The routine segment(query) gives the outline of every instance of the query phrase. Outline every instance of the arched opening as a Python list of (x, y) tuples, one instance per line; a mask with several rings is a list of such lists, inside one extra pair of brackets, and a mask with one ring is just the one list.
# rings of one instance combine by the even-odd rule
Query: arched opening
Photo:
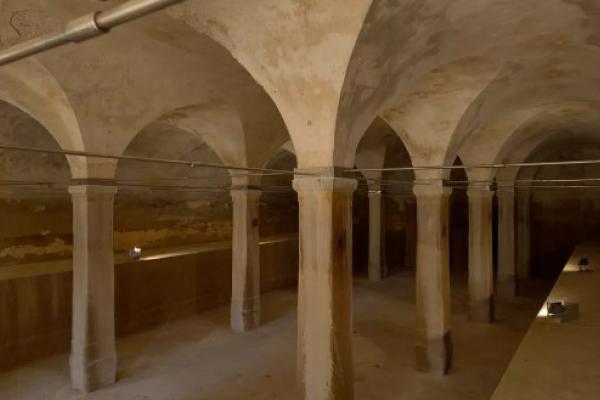
[(363, 173), (357, 173), (353, 178), (357, 180), (357, 188), (354, 194), (352, 216), (353, 227), (352, 225), (353, 240), (352, 257), (353, 274), (364, 278), (368, 276), (369, 248), (369, 181)]
[[(517, 196), (529, 196), (530, 238), (530, 278), (554, 281), (563, 268), (576, 245), (600, 237), (597, 231), (600, 212), (597, 184), (594, 180), (600, 177), (600, 165), (594, 164), (580, 165), (544, 165), (533, 168), (522, 168), (517, 175)], [(600, 141), (593, 136), (563, 135), (559, 134), (539, 145), (528, 157), (527, 161), (540, 162), (591, 160), (600, 159)]]
[[(383, 195), (385, 215), (384, 223), (385, 235), (385, 258), (389, 272), (393, 273), (403, 268), (413, 270), (415, 266), (416, 250), (416, 203), (412, 189), (415, 178), (414, 170), (391, 170), (383, 172), (382, 177), (384, 184)], [(411, 167), (412, 165), (409, 153), (401, 140), (396, 136), (391, 136), (386, 142), (384, 168)]]
[[(297, 196), (292, 187), (293, 174), (275, 173), (267, 173), (261, 177), (261, 187), (263, 193), (261, 197), (261, 236), (269, 236), (287, 234), (298, 234), (298, 207)], [(276, 152), (266, 165), (266, 169), (293, 171), (297, 165), (296, 154), (283, 147)]]
[[(181, 318), (194, 316), (192, 329), (198, 328), (210, 318), (216, 318), (216, 329), (228, 328), (232, 312), (228, 306), (233, 298), (235, 261), (233, 257), (235, 200), (231, 191), (238, 182), (247, 182), (249, 190), (261, 190), (259, 202), (259, 218), (245, 221), (259, 227), (260, 294), (295, 286), (298, 274), (297, 207), (295, 194), (291, 189), (291, 174), (276, 174), (235, 170), (121, 160), (117, 168), (116, 181), (120, 188), (115, 203), (115, 250), (122, 260), (116, 269), (116, 334), (123, 335), (137, 332)], [(219, 156), (222, 152), (208, 145), (201, 136), (161, 120), (148, 125), (131, 141), (124, 155), (197, 162), (224, 166)], [(294, 291), (286, 290), (261, 297), (261, 324), (267, 324), (281, 317), (295, 301)], [(267, 168), (291, 170), (295, 164), (295, 155), (283, 149), (268, 163)], [(140, 259), (128, 259), (126, 252), (135, 247), (143, 250)], [(256, 250), (238, 248), (234, 251), (252, 253)], [(135, 290), (142, 285), (145, 290)]]
[[(69, 165), (64, 155), (24, 151), (0, 150), (0, 248), (0, 370), (67, 349), (70, 341), (71, 277), (69, 270), (72, 247), (72, 215), (70, 198), (66, 188), (71, 177)], [(0, 144), (9, 146), (32, 147), (60, 150), (60, 146), (53, 137), (39, 122), (23, 111), (5, 102), (0, 102)]]
[(378, 197), (380, 220), (380, 261), (384, 278), (405, 267), (414, 267), (414, 259), (416, 251), (416, 210), (412, 188), (415, 173), (411, 170), (384, 170), (388, 168), (412, 167), (408, 151), (400, 138), (385, 121), (377, 117), (366, 132), (358, 146), (356, 157), (356, 168), (360, 171), (351, 176), (359, 181), (353, 204), (353, 269), (356, 276), (367, 277), (369, 267), (370, 237), (370, 196)]
[[(208, 168), (195, 168), (185, 165), (120, 160), (116, 172), (116, 181), (119, 188), (114, 207), (114, 248), (117, 255), (115, 273), (115, 306), (117, 335), (131, 334), (173, 319), (191, 315), (229, 302), (231, 295), (231, 253), (230, 248), (232, 229), (230, 188), (231, 180), (228, 170)], [(198, 136), (165, 123), (156, 122), (150, 124), (136, 135), (125, 150), (124, 155), (197, 162), (223, 165), (214, 150)], [(127, 256), (132, 248), (141, 249), (141, 256)], [(144, 291), (135, 289), (144, 286)]]
[[(266, 324), (276, 320), (292, 319), (296, 317), (295, 313), (298, 301), (297, 292), (299, 257), (298, 252), (299, 215), (297, 195), (292, 186), (294, 174), (276, 173), (266, 173), (260, 176), (261, 183), (260, 226), (260, 234), (264, 241), (275, 242), (281, 241), (277, 251), (261, 254), (261, 274), (264, 278), (261, 282), (261, 290), (268, 293), (264, 298), (261, 304), (262, 312), (262, 323)], [(291, 142), (287, 142), (289, 146), (284, 145), (274, 154), (265, 167), (269, 169), (291, 171), (298, 165)], [(289, 350), (293, 350), (293, 346), (288, 346)]]
[[(449, 227), (450, 227), (449, 244), (449, 262), (451, 275), (453, 283), (452, 289), (467, 290), (468, 270), (469, 263), (468, 256), (469, 234), (469, 200), (467, 194), (468, 178), (465, 169), (461, 168), (453, 168), (450, 173), (450, 184), (453, 189), (450, 198)], [(463, 164), (460, 158), (456, 157), (453, 164), (455, 166), (462, 166)]]
[[(135, 246), (145, 249), (173, 247), (227, 240), (231, 238), (231, 212), (229, 192), (231, 178), (227, 170), (207, 168), (191, 168), (185, 165), (178, 165), (121, 160), (118, 165), (116, 176), (117, 181), (121, 187), (115, 203), (115, 251), (124, 252)], [(151, 124), (140, 132), (129, 145), (124, 153), (126, 155), (165, 159), (180, 160), (222, 165), (221, 161), (215, 152), (198, 136), (166, 124)]]

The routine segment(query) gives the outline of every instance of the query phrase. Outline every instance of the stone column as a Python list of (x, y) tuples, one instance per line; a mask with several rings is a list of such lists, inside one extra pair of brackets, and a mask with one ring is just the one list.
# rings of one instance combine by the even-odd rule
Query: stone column
[(385, 264), (383, 251), (384, 247), (385, 234), (382, 225), (382, 196), (381, 191), (369, 191), (368, 195), (369, 199), (369, 258), (368, 271), (369, 279), (373, 281), (379, 281), (385, 279), (386, 275), (385, 270)]
[(414, 197), (410, 196), (405, 199), (405, 213), (406, 217), (405, 240), (405, 246), (404, 265), (408, 268), (416, 268), (416, 240), (417, 232), (416, 213), (417, 215), (416, 206), (416, 202)]
[(116, 381), (117, 359), (115, 340), (115, 294), (113, 248), (113, 210), (116, 187), (96, 185), (78, 185), (69, 187), (73, 205), (73, 302), (72, 339), (70, 363), (72, 385), (76, 389), (87, 392), (111, 385)]
[(452, 346), (450, 328), (449, 242), (448, 221), (450, 188), (444, 187), (442, 181), (422, 183), (416, 181), (414, 186), (417, 208), (417, 244), (416, 267), (416, 331), (417, 341), (416, 346), (417, 364), (418, 370), (444, 374), (449, 371), (452, 361)]
[(353, 194), (357, 185), (354, 179), (331, 177), (297, 177), (293, 183), (299, 197), (300, 253), (298, 315), (298, 355), (299, 377), (304, 383), (304, 398), (308, 400), (353, 400), (352, 324), (352, 208)]
[(245, 332), (260, 326), (260, 265), (259, 222), (259, 201), (262, 191), (243, 186), (235, 187), (231, 191), (233, 203), (232, 266), (231, 326), (234, 331)]
[(492, 206), (493, 192), (488, 185), (476, 185), (470, 184), (467, 192), (469, 201), (469, 276), (468, 280), (469, 294), (469, 315), (472, 320), (480, 322), (492, 322), (494, 318), (494, 295), (492, 233)]
[(514, 190), (514, 186), (503, 186), (499, 185), (497, 190), (498, 206), (498, 260), (497, 289), (499, 293), (510, 295), (515, 295), (515, 237)]
[(517, 229), (517, 258), (518, 256), (517, 265), (516, 277), (517, 283), (517, 293), (522, 287), (523, 283), (529, 279), (530, 275), (530, 206), (531, 194), (529, 190), (520, 190), (517, 195), (518, 208), (517, 213), (518, 226)]

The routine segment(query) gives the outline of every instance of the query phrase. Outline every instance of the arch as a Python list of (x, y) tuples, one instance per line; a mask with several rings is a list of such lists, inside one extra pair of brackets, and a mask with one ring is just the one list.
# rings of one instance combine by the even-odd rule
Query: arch
[[(417, 65), (419, 58), (426, 51), (421, 45), (434, 36), (438, 28), (437, 18), (444, 10), (439, 5), (414, 2), (385, 2), (375, 1), (371, 4), (350, 58), (342, 90), (336, 125), (335, 150), (334, 157), (337, 165), (353, 166), (357, 147), (363, 136), (376, 117), (386, 110), (384, 104), (397, 95), (398, 89), (406, 86), (401, 82), (408, 63)], [(428, 15), (426, 22), (421, 17)], [(397, 35), (390, 35), (389, 32), (397, 32)], [(388, 121), (394, 129), (399, 129)]]
[[(382, 115), (395, 129), (404, 131), (404, 141), (415, 165), (446, 165), (452, 163), (458, 152), (460, 141), (456, 136), (457, 127), (465, 112), (481, 92), (497, 74), (496, 64), (475, 57), (462, 59), (430, 69), (388, 100), (382, 110)], [(445, 178), (448, 174), (442, 174)]]
[[(412, 166), (410, 155), (400, 136), (381, 118), (376, 117), (363, 136), (357, 147), (355, 159), (355, 165), (360, 169), (381, 169), (387, 167), (395, 167)], [(405, 171), (362, 171), (362, 175), (371, 182), (368, 186), (380, 186), (372, 182), (380, 180), (385, 176), (391, 179), (395, 178), (402, 179), (407, 175)]]
[[(119, 160), (115, 172), (115, 177), (120, 187), (119, 195), (115, 203), (115, 248), (123, 252), (135, 245), (145, 248), (168, 247), (229, 239), (231, 235), (231, 201), (229, 193), (232, 177), (227, 170), (207, 168), (191, 168), (187, 165), (149, 163), (126, 160)], [(124, 151), (123, 155), (141, 156), (221, 164), (220, 156), (198, 134), (164, 123), (156, 122), (149, 125), (137, 134)]]
[[(0, 99), (22, 110), (43, 125), (56, 141), (61, 149), (76, 150), (80, 151), (84, 150), (83, 141), (77, 118), (64, 91), (45, 67), (34, 59), (27, 59), (19, 63), (4, 66), (0, 72)], [(71, 175), (75, 177), (84, 175), (87, 168), (87, 160), (82, 157), (74, 157), (67, 157), (71, 170)]]
[[(294, 143), (301, 168), (332, 166), (336, 114), (348, 62), (372, 1), (360, 1), (344, 2), (343, 8), (340, 1), (301, 3), (292, 0), (270, 1), (268, 6), (261, 7), (242, 1), (226, 3), (211, 0), (198, 7), (191, 3), (186, 3), (171, 11), (172, 15), (183, 20), (189, 25), (213, 38), (227, 48), (264, 88), (274, 101), (282, 116)], [(240, 18), (231, 18), (233, 14)]]
[(164, 115), (156, 122), (164, 123), (195, 134), (208, 144), (220, 158), (223, 164), (241, 167), (247, 167), (246, 140), (243, 125), (237, 110), (226, 104), (219, 102), (180, 108)]
[[(236, 110), (232, 107), (220, 102), (202, 104), (184, 107), (168, 112), (145, 126), (124, 145), (121, 154), (125, 154), (127, 150), (140, 134), (151, 131), (166, 131), (170, 130), (187, 132), (206, 143), (217, 156), (222, 164), (240, 167), (247, 167), (247, 162), (244, 130), (239, 115)], [(117, 164), (113, 174), (116, 174)]]
[[(278, 151), (276, 151), (264, 166), (264, 168), (273, 169), (288, 170), (293, 171), (297, 166), (297, 158), (291, 140), (280, 147)], [(256, 183), (261, 183), (264, 187), (279, 186), (281, 187), (286, 186), (292, 187), (293, 174), (271, 174), (267, 173), (263, 176), (256, 176)]]
[[(562, 269), (574, 246), (582, 241), (597, 238), (597, 224), (600, 208), (597, 189), (571, 189), (553, 186), (573, 185), (580, 186), (587, 183), (528, 183), (527, 180), (548, 179), (597, 178), (600, 171), (600, 165), (549, 165), (523, 168), (515, 172), (516, 179), (524, 181), (517, 183), (518, 193), (523, 193), (523, 204), (530, 204), (528, 212), (532, 234), (526, 254), (530, 254), (530, 270), (535, 278), (541, 276), (555, 278)], [(529, 162), (594, 159), (600, 158), (600, 139), (597, 132), (561, 132), (551, 135), (531, 151), (525, 160)], [(536, 188), (525, 189), (530, 184)], [(552, 186), (544, 190), (543, 186)], [(589, 184), (596, 187), (596, 182)], [(558, 236), (555, 232), (562, 232)]]
[[(549, 62), (548, 58), (536, 55), (528, 59), (526, 63), (510, 62), (505, 65), (494, 80), (485, 88), (465, 113), (458, 126), (455, 135), (460, 145), (459, 152), (467, 164), (489, 163), (502, 161), (505, 146), (517, 130), (531, 120), (544, 114), (549, 118), (560, 117), (567, 122), (569, 118), (578, 119), (577, 114), (587, 113), (598, 106), (598, 98), (597, 94), (600, 89), (600, 76), (596, 66), (600, 60), (600, 52), (576, 45), (565, 51), (566, 58)], [(564, 61), (578, 59), (577, 63)]]
[[(518, 119), (520, 123), (493, 157), (492, 162), (497, 163), (516, 163), (523, 162), (540, 146), (545, 142), (561, 140), (567, 137), (594, 137), (600, 130), (600, 103), (580, 102), (559, 103), (548, 104), (531, 110), (527, 113), (519, 113), (522, 118)], [(497, 179), (513, 181), (519, 171), (515, 167), (491, 172), (491, 176), (495, 174)]]
[[(62, 184), (66, 183), (71, 177), (71, 171), (66, 157), (61, 154), (6, 150), (0, 149), (0, 177), (18, 182), (23, 181), (30, 183), (35, 182), (56, 182)], [(35, 119), (25, 112), (11, 104), (0, 100), (0, 143), (11, 146), (32, 147), (44, 148), (52, 150), (59, 150), (60, 146), (52, 134)]]
[[(212, 164), (222, 164), (222, 159), (216, 151), (198, 135), (194, 133), (169, 124), (156, 122), (149, 125), (137, 134), (124, 151), (124, 155), (204, 162)], [(231, 177), (229, 170), (205, 168), (193, 169), (186, 165), (154, 163), (142, 163), (131, 160), (120, 160), (116, 165), (115, 176), (118, 180), (125, 179), (146, 181), (160, 183), (160, 179), (169, 179), (188, 184), (195, 184), (194, 181), (198, 179), (214, 179), (218, 182), (225, 178), (228, 188)]]

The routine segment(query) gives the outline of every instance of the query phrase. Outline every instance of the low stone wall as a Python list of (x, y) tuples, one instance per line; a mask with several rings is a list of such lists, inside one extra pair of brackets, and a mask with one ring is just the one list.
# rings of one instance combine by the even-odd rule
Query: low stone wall
[[(151, 253), (140, 260), (133, 261), (121, 256), (116, 256), (116, 325), (117, 335), (124, 335), (136, 332), (205, 310), (229, 303), (231, 294), (231, 246), (227, 241), (194, 248), (181, 248)], [(70, 259), (51, 262), (0, 268), (0, 369), (8, 369), (24, 362), (57, 353), (68, 351), (70, 344), (72, 276)], [(261, 288), (263, 292), (294, 285), (297, 281), (298, 267), (298, 236), (271, 237), (261, 242)]]

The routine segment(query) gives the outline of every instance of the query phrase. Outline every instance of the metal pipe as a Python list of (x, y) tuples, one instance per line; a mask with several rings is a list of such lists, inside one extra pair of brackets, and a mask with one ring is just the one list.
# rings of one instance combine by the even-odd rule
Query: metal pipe
[(525, 189), (529, 190), (530, 189), (557, 189), (561, 188), (580, 189), (600, 189), (600, 185), (532, 185), (528, 186), (517, 186), (516, 189), (520, 190)]
[[(276, 172), (281, 173), (294, 174), (294, 171), (281, 170), (275, 169), (253, 168), (232, 166), (191, 161), (157, 158), (134, 156), (121, 156), (102, 153), (89, 152), (72, 150), (54, 149), (49, 149), (33, 147), (28, 147), (4, 145), (0, 145), (0, 150), (20, 151), (27, 152), (33, 152), (49, 154), (56, 154), (97, 158), (153, 163), (171, 164), (188, 166), (191, 168), (199, 167), (220, 169), (259, 172)], [(309, 174), (300, 174), (303, 175), (311, 175)]]
[[(117, 180), (111, 182), (112, 185), (123, 188), (139, 189), (142, 188), (156, 190), (187, 189), (191, 190), (219, 192), (227, 192), (231, 190), (231, 186), (208, 186), (177, 184), (168, 184), (170, 185), (149, 183), (141, 181), (121, 181)], [(19, 187), (42, 186), (50, 188), (65, 188), (71, 185), (76, 185), (77, 181), (54, 181), (34, 180), (30, 181), (22, 180), (10, 180), (0, 179), (0, 187)], [(275, 193), (284, 192), (293, 192), (290, 186), (280, 186), (272, 185), (270, 186), (259, 186), (260, 191)]]
[(358, 168), (345, 170), (345, 172), (353, 173), (368, 172), (410, 171), (421, 170), (441, 170), (464, 169), (499, 169), (513, 167), (534, 167), (547, 166), (570, 165), (585, 165), (600, 164), (600, 159), (594, 159), (592, 160), (581, 160), (559, 161), (537, 162), (512, 163), (490, 164), (462, 165), (425, 166), (403, 167), (377, 168), (370, 168), (360, 169)]
[(44, 51), (52, 49), (68, 43), (78, 43), (102, 35), (117, 26), (147, 15), (184, 1), (186, 0), (132, 0), (106, 11), (96, 12), (77, 18), (67, 23), (61, 32), (42, 36), (32, 39), (0, 51), (0, 66), (8, 64)]
[[(590, 182), (599, 182), (600, 178), (570, 178), (566, 179), (516, 179), (512, 181), (497, 181), (498, 185), (502, 186), (502, 184), (535, 183), (567, 183)], [(405, 184), (415, 184), (415, 180), (404, 180), (382, 179), (368, 178), (370, 179), (364, 179), (368, 182), (373, 182), (385, 186), (399, 186)], [(445, 180), (445, 183), (450, 185), (455, 184), (492, 184), (493, 182), (486, 180)], [(424, 180), (419, 180), (417, 184), (427, 184), (428, 182), (437, 183), (439, 179), (426, 179)], [(360, 184), (366, 187), (367, 184)]]
[[(513, 182), (518, 183), (559, 183), (580, 182), (595, 182), (600, 181), (600, 178), (573, 178), (571, 179), (518, 179)], [(499, 181), (503, 183), (510, 181)]]

